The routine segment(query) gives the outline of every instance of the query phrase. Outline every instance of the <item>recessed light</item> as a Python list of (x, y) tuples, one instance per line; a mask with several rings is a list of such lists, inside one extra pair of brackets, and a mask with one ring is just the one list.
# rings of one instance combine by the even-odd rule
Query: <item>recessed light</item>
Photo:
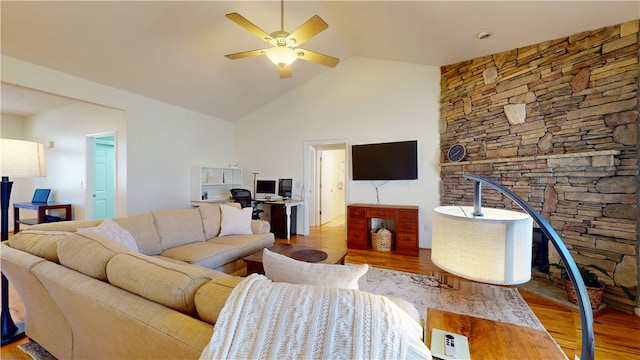
[(494, 34), (491, 31), (487, 30), (480, 30), (476, 33), (476, 37), (481, 40), (489, 38)]

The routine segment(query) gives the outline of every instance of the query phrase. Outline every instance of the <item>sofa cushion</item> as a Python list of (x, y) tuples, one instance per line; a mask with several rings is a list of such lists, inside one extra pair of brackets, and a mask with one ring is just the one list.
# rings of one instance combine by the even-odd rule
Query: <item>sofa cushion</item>
[(266, 277), (275, 282), (285, 282), (295, 284), (303, 284), (329, 287), (355, 289), (359, 288), (358, 281), (368, 270), (368, 264), (356, 265), (338, 265), (315, 263), (309, 263), (301, 261), (264, 249), (263, 254), (263, 264)]
[(177, 246), (197, 242), (205, 242), (203, 223), (198, 209), (189, 209), (187, 210), (167, 210), (153, 211), (152, 213), (155, 220), (156, 227), (160, 236), (163, 251)]
[(26, 230), (52, 231), (76, 232), (78, 228), (84, 228), (88, 227), (97, 226), (103, 221), (101, 220), (74, 220), (70, 221), (63, 221), (44, 223), (33, 225), (25, 229)]
[(114, 256), (107, 266), (107, 276), (111, 284), (118, 287), (181, 312), (192, 316), (197, 315), (194, 298), (197, 290), (206, 283), (215, 278), (228, 275), (213, 270), (191, 265), (181, 265), (137, 253), (122, 253)]
[(200, 319), (209, 323), (215, 324), (221, 311), (225, 304), (228, 297), (236, 285), (241, 282), (243, 277), (230, 276), (220, 277), (213, 279), (199, 288), (195, 295), (195, 305)]
[(226, 205), (220, 205), (221, 213), (221, 228), (219, 236), (234, 235), (245, 235), (252, 234), (251, 222), (253, 209), (250, 207), (239, 209), (235, 207)]
[(139, 251), (135, 238), (132, 235), (128, 230), (112, 220), (106, 218), (101, 224), (95, 227), (81, 228), (77, 230), (80, 233), (84, 233), (89, 232), (104, 236), (117, 242), (127, 247), (130, 251), (137, 252)]
[(62, 265), (99, 280), (107, 281), (106, 268), (107, 264), (116, 254), (128, 251), (128, 248), (117, 242), (95, 233), (88, 232), (84, 233), (74, 233), (64, 238), (58, 245), (58, 256)]
[(275, 241), (275, 237), (273, 233), (259, 233), (261, 234), (243, 235), (232, 235), (221, 237), (219, 237), (207, 240), (208, 243), (218, 244), (231, 246), (237, 249), (237, 258), (241, 258), (252, 254), (272, 245)]
[(149, 212), (144, 213), (113, 219), (116, 222), (128, 230), (136, 240), (140, 253), (151, 255), (158, 255), (163, 251), (161, 241), (155, 225), (155, 221), (153, 215)]
[(221, 212), (219, 204), (212, 204), (210, 205), (203, 205), (198, 207), (201, 216), (206, 239), (212, 238), (218, 236), (220, 231), (221, 221)]
[(20, 250), (45, 259), (58, 263), (59, 261), (57, 250), (58, 244), (62, 239), (71, 235), (73, 233), (67, 232), (48, 231), (28, 230), (24, 230), (11, 237), (8, 241), (9, 246), (15, 249)]
[(215, 268), (234, 260), (238, 258), (238, 250), (233, 246), (222, 244), (218, 244), (207, 242), (198, 242), (179, 246), (166, 250), (161, 253), (161, 256), (179, 260), (191, 264), (202, 266), (211, 269)]

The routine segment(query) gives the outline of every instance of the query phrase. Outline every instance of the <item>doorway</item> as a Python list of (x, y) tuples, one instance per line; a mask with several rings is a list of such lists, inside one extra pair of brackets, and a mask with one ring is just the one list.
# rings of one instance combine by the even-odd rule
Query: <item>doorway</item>
[(305, 158), (304, 189), (308, 189), (306, 195), (306, 205), (304, 209), (304, 233), (308, 234), (309, 226), (320, 226), (324, 224), (336, 224), (332, 221), (345, 215), (348, 191), (346, 177), (348, 167), (347, 152), (347, 140), (331, 140), (327, 141), (309, 142), (305, 143)]
[(115, 215), (115, 182), (116, 176), (115, 172), (116, 166), (116, 140), (115, 133), (102, 133), (104, 134), (87, 135), (87, 144), (87, 218), (92, 219), (100, 219), (113, 218)]

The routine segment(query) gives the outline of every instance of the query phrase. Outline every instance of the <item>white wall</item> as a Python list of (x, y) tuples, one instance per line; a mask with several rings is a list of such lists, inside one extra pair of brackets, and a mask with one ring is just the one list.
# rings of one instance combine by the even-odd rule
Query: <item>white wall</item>
[[(122, 111), (107, 108), (85, 103), (78, 103), (73, 105), (67, 106), (28, 117), (18, 118), (18, 125), (10, 116), (2, 115), (2, 137), (35, 141), (45, 144), (45, 160), (47, 176), (39, 178), (15, 178), (11, 196), (9, 216), (9, 230), (13, 232), (13, 202), (30, 202), (35, 188), (52, 188), (49, 201), (72, 204), (73, 217), (78, 220), (86, 218), (86, 149), (86, 135), (109, 131), (123, 134), (126, 130)], [(119, 207), (117, 213), (126, 215), (126, 200), (120, 192), (115, 202)], [(126, 158), (119, 158), (119, 168), (126, 173)], [(36, 214), (24, 209), (22, 217), (32, 217)], [(120, 145), (124, 146), (124, 140), (118, 139)], [(53, 141), (53, 147), (47, 146)]]
[[(365, 58), (350, 57), (339, 64), (335, 69), (326, 72), (292, 92), (285, 94), (262, 108), (238, 121), (236, 125), (236, 158), (246, 172), (259, 172), (262, 178), (294, 177), (294, 183), (302, 184), (304, 163), (303, 154), (304, 142), (333, 139), (349, 139), (350, 144), (407, 140), (418, 140), (419, 160), (419, 179), (414, 181), (396, 181), (387, 183), (380, 188), (380, 202), (386, 204), (420, 205), (420, 247), (431, 248), (431, 210), (439, 204), (439, 134), (438, 130), (440, 68)], [(347, 203), (376, 203), (375, 188), (371, 182), (355, 182), (348, 180)], [(245, 186), (251, 186), (251, 178), (245, 175)], [(294, 189), (294, 193), (299, 193), (300, 189)]]
[[(431, 211), (439, 202), (439, 141), (438, 132), (439, 102), (439, 69), (434, 67), (354, 57), (342, 61), (338, 66), (240, 120), (236, 124), (32, 64), (2, 55), (2, 81), (16, 85), (65, 96), (123, 111), (126, 130), (122, 136), (126, 144), (119, 149), (126, 160), (126, 169), (119, 180), (119, 189), (125, 198), (127, 215), (155, 209), (189, 208), (189, 169), (191, 165), (225, 166), (236, 162), (243, 170), (243, 184), (252, 189), (252, 172), (260, 172), (260, 178), (292, 177), (299, 186), (303, 182), (304, 142), (333, 139), (347, 139), (352, 144), (415, 139), (419, 141), (419, 180), (391, 182), (381, 186), (381, 203), (420, 205), (420, 246), (427, 248), (431, 245)], [(347, 181), (347, 202), (375, 203), (375, 189), (371, 183)]]
[(23, 123), (23, 118), (18, 116), (5, 114), (0, 114), (0, 137), (3, 138), (17, 139), (18, 140), (22, 139), (24, 130)]
[[(87, 163), (86, 135), (110, 132), (115, 132), (117, 141), (116, 152), (122, 146), (126, 146), (125, 138), (119, 135), (126, 132), (126, 125), (124, 115), (122, 111), (81, 102), (35, 115), (26, 119), (25, 123), (26, 129), (25, 138), (45, 144), (45, 161), (47, 169), (47, 176), (43, 178), (36, 178), (32, 179), (33, 188), (51, 188), (52, 192), (50, 200), (73, 204), (73, 215), (75, 219), (87, 219), (86, 213)], [(122, 193), (116, 193), (116, 214), (126, 214), (126, 208), (121, 206), (127, 202)], [(127, 157), (118, 156), (116, 173), (126, 171)], [(30, 194), (22, 194), (24, 199), (30, 199)], [(53, 147), (48, 147), (49, 142), (53, 142)]]
[[(13, 231), (14, 226), (13, 215), (13, 206), (14, 202), (23, 202), (25, 199), (30, 200), (34, 190), (31, 179), (25, 178), (10, 178), (9, 180), (13, 182), (8, 209), (8, 231)], [(22, 117), (12, 115), (2, 114), (0, 116), (0, 138), (21, 140), (25, 138), (24, 131), (25, 133), (24, 120)], [(21, 194), (26, 194), (30, 191), (31, 193), (27, 199)]]
[(199, 113), (125, 91), (93, 82), (2, 55), (1, 70), (3, 82), (64, 96), (124, 111), (125, 132), (117, 134), (126, 142), (119, 150), (126, 160), (126, 170), (119, 172), (118, 188), (126, 202), (127, 215), (157, 209), (190, 208), (189, 184), (190, 166), (200, 164), (216, 166), (227, 166), (233, 159), (234, 126), (231, 122)]

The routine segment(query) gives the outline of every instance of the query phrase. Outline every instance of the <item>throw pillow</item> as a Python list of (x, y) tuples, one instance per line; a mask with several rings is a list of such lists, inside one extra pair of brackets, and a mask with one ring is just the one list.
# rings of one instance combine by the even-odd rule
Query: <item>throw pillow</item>
[(252, 212), (252, 208), (248, 207), (240, 209), (234, 206), (220, 204), (221, 214), (221, 228), (219, 236), (232, 235), (238, 235), (253, 234), (251, 227)]
[(77, 231), (81, 233), (86, 232), (94, 233), (115, 241), (123, 245), (133, 252), (140, 252), (134, 237), (127, 229), (110, 219), (105, 219), (101, 224), (96, 227), (84, 228), (79, 228)]
[(348, 265), (312, 263), (301, 261), (264, 249), (263, 254), (263, 265), (266, 277), (275, 282), (284, 282), (296, 284), (303, 284), (338, 288), (359, 289), (358, 282), (359, 278), (365, 274), (368, 270), (368, 264), (356, 265)]

